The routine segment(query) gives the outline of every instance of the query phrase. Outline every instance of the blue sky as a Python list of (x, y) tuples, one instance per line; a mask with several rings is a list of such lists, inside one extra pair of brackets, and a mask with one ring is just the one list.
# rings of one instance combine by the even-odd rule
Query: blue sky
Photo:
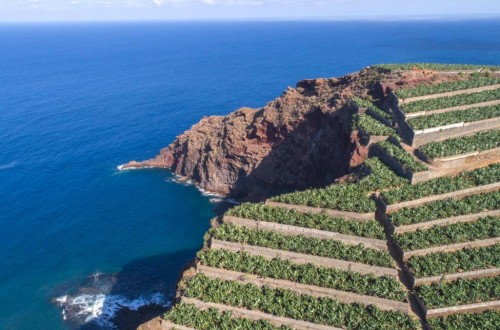
[(33, 21), (74, 21), (129, 20), (208, 20), (219, 19), (223, 20), (242, 19), (367, 19), (403, 19), (411, 17), (427, 18), (431, 17), (464, 17), (493, 16), (500, 17), (500, 0), (0, 0), (0, 22)]

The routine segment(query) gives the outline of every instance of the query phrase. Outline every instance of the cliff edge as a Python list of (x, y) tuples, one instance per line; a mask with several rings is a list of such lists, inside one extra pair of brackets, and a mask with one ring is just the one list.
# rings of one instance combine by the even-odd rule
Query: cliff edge
[(355, 96), (383, 102), (386, 91), (398, 85), (410, 85), (437, 79), (434, 71), (424, 70), (409, 71), (403, 74), (392, 75), (375, 68), (366, 68), (361, 71), (338, 78), (304, 80), (297, 83), (296, 88), (288, 88), (283, 94), (260, 109), (242, 108), (226, 116), (212, 116), (204, 118), (190, 129), (179, 136), (153, 159), (140, 162), (132, 161), (124, 165), (122, 169), (152, 167), (167, 168), (177, 175), (192, 182), (204, 190), (235, 197), (242, 197), (252, 200), (264, 198), (270, 195), (293, 190), (327, 185), (346, 174), (352, 166), (359, 164), (366, 158), (368, 141), (358, 132), (351, 129), (352, 114), (358, 107), (350, 100)]

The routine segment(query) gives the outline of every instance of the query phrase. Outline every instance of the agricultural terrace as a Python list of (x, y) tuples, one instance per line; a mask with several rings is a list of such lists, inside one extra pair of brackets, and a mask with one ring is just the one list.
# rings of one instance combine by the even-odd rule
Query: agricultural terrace
[(323, 187), (285, 193), (260, 203), (243, 203), (230, 209), (215, 221), (207, 235), (205, 247), (199, 252), (194, 267), (185, 273), (179, 285), (177, 304), (163, 316), (166, 328), (199, 329), (399, 329), (492, 329), (500, 327), (500, 144), (500, 67), (417, 63), (380, 65), (370, 68), (380, 74), (381, 83), (387, 74), (408, 74), (419, 70), (442, 75), (435, 82), (399, 87), (386, 97), (397, 102), (376, 100), (366, 95), (353, 95), (351, 104), (353, 110), (350, 129), (369, 137), (369, 158), (351, 172), (357, 173), (353, 179)]

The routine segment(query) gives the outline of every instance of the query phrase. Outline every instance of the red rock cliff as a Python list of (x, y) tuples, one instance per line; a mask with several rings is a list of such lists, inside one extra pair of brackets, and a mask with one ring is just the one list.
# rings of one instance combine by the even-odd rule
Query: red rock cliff
[(349, 105), (348, 98), (354, 94), (362, 96), (372, 90), (372, 94), (378, 91), (373, 84), (377, 76), (372, 70), (366, 69), (360, 72), (340, 78), (305, 80), (298, 83), (295, 89), (289, 88), (279, 97), (259, 110), (242, 108), (226, 116), (213, 116), (204, 118), (190, 129), (179, 136), (155, 158), (142, 162), (130, 162), (123, 167), (160, 167), (169, 168), (176, 174), (191, 180), (200, 187), (206, 190), (227, 195), (256, 199), (284, 191), (328, 184), (347, 173), (349, 167), (361, 162), (366, 156), (366, 147), (356, 134), (349, 131)]

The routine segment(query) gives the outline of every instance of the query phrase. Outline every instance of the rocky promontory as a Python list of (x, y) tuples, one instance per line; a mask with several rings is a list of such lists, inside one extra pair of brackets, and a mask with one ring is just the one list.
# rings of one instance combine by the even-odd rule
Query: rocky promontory
[(289, 88), (280, 96), (259, 109), (242, 108), (224, 116), (212, 116), (204, 118), (189, 130), (180, 135), (154, 158), (140, 162), (132, 161), (124, 165), (123, 169), (150, 167), (168, 168), (177, 175), (192, 182), (204, 190), (225, 195), (255, 200), (286, 191), (326, 185), (347, 174), (352, 167), (362, 162), (367, 156), (368, 139), (351, 127), (352, 113), (357, 111), (357, 105), (350, 100), (355, 96), (369, 99), (383, 105), (386, 92), (403, 85), (409, 86), (426, 82), (446, 81), (454, 78), (428, 70), (412, 70), (398, 73), (384, 72), (376, 68), (366, 68), (361, 71), (338, 78), (304, 80), (297, 83), (296, 88)]

